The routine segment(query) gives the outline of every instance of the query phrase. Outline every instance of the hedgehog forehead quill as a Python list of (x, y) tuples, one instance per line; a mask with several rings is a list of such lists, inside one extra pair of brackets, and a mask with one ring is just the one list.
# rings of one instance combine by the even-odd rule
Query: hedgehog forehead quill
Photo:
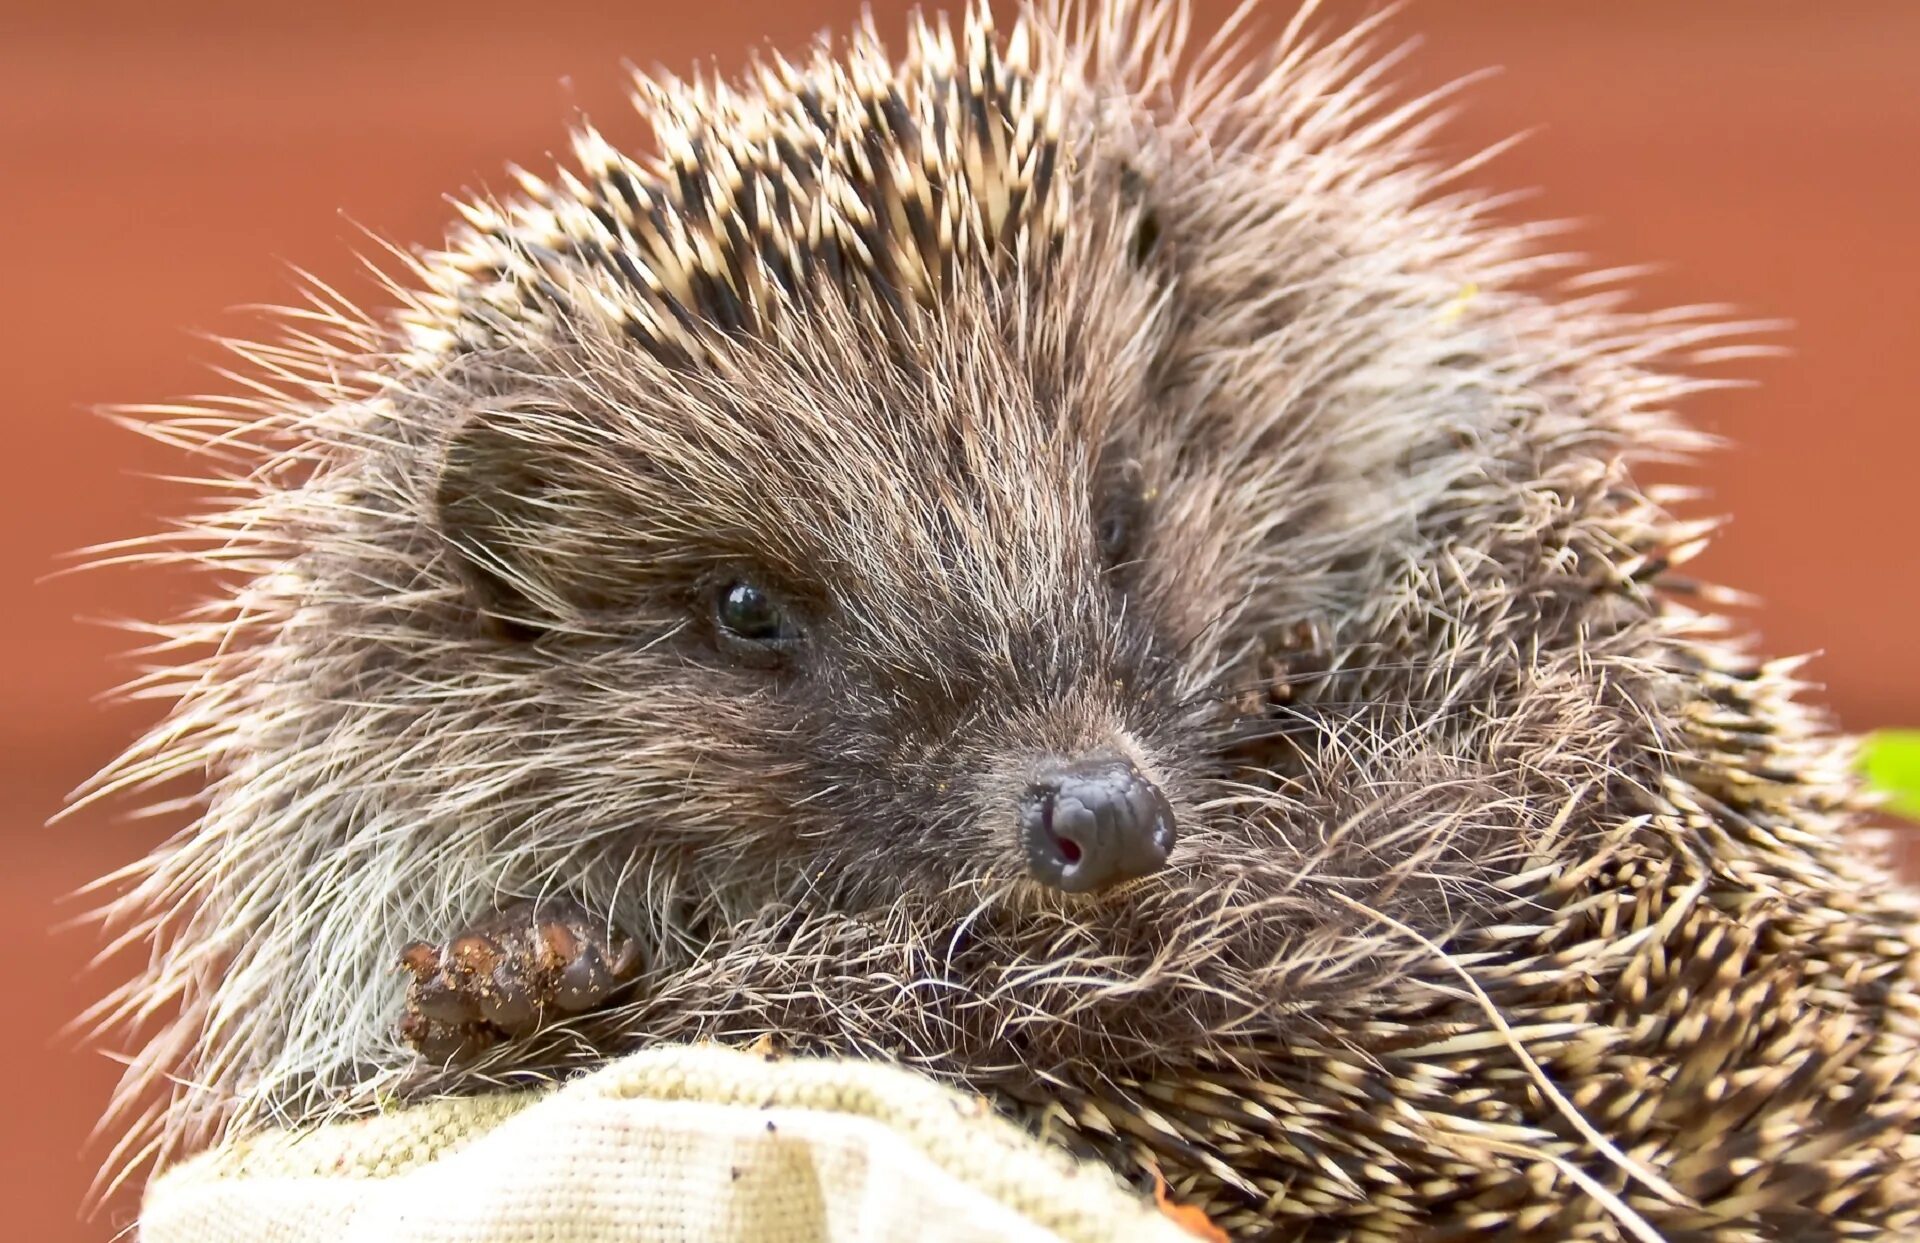
[[(769, 55), (736, 84), (643, 80), (655, 155), (632, 155), (582, 128), (567, 167), (468, 205), (444, 249), (403, 257), (390, 314), (364, 314), (319, 286), (278, 343), (237, 347), (263, 377), (251, 398), (150, 422), (152, 433), (234, 466), (226, 503), (155, 554), (215, 570), (223, 595), (172, 639), (205, 655), (154, 673), (174, 712), (97, 781), (94, 798), (209, 772), (195, 825), (125, 876), (108, 924), (156, 946), (151, 965), (94, 1016), (136, 1034), (119, 1113), (121, 1171), (256, 1127), (553, 1076), (647, 1043), (774, 1036), (801, 1050), (891, 1058), (980, 1092), (1063, 1143), (1170, 1186), (1246, 1237), (1413, 1238), (1437, 1222), (1504, 1223), (1519, 1238), (1649, 1238), (1653, 1219), (1720, 1241), (1759, 1239), (1816, 1198), (1863, 1229), (1914, 1219), (1915, 935), (1909, 905), (1841, 840), (1856, 818), (1846, 752), (1794, 698), (1790, 669), (1745, 658), (1697, 608), (1715, 597), (1674, 574), (1708, 529), (1672, 519), (1632, 470), (1700, 447), (1668, 409), (1703, 382), (1673, 374), (1745, 327), (1627, 311), (1603, 281), (1577, 276), (1458, 182), (1480, 162), (1433, 155), (1434, 97), (1402, 104), (1381, 87), (1375, 24), (1314, 36), (1309, 8), (1269, 46), (1187, 48), (1184, 6), (1113, 3), (913, 27), (897, 60), (869, 29), (796, 65)], [(1864, 1085), (1878, 1112), (1832, 1144), (1800, 1144)], [(1760, 1100), (1767, 1125), (1721, 1126), (1725, 1102)], [(1780, 1195), (1746, 1190), (1734, 1167), (1768, 1170)]]

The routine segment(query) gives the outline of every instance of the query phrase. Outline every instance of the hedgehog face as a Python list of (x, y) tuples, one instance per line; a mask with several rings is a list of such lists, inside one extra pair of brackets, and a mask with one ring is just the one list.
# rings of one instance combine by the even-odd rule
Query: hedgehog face
[[(490, 363), (461, 401), (433, 484), (437, 527), (471, 617), (472, 649), (535, 699), (594, 725), (595, 755), (551, 722), (519, 747), (533, 787), (578, 792), (581, 807), (540, 806), (537, 819), (592, 838), (637, 837), (639, 847), (710, 856), (757, 883), (824, 874), (868, 898), (988, 879), (1073, 891), (1099, 890), (1159, 869), (1196, 797), (1199, 751), (1177, 710), (1214, 656), (1191, 622), (1211, 596), (1188, 570), (1218, 533), (1154, 506), (1160, 486), (1131, 431), (1148, 399), (1147, 356), (1128, 335), (1082, 333), (1053, 355), (1024, 354), (983, 302), (889, 340), (849, 317), (801, 342), (743, 342), (701, 371), (662, 368), (651, 354), (610, 344)], [(737, 866), (744, 854), (771, 864), (758, 872)]]

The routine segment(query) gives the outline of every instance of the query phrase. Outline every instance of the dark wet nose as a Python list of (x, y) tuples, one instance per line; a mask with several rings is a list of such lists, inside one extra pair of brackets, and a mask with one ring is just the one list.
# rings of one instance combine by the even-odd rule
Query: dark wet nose
[(1067, 892), (1093, 891), (1156, 871), (1164, 864), (1174, 843), (1174, 816), (1163, 793), (1129, 762), (1111, 757), (1093, 757), (1058, 763), (1042, 771), (1018, 802), (1020, 836), (1032, 875), (1042, 883)]

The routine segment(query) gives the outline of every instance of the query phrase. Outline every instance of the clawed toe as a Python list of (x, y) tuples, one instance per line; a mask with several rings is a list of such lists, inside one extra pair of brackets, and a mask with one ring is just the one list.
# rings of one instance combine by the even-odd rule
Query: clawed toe
[(605, 922), (593, 920), (572, 901), (510, 907), (441, 946), (419, 940), (403, 949), (398, 966), (412, 976), (399, 1033), (404, 1041), (430, 1060), (449, 1060), (470, 1056), (502, 1041), (527, 1036), (553, 1019), (586, 1013), (615, 997), (638, 976), (643, 961), (636, 941), (621, 934), (607, 935)]

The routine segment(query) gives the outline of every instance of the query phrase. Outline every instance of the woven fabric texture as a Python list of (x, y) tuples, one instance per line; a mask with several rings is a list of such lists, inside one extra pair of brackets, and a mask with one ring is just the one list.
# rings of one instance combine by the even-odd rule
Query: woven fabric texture
[(862, 1063), (765, 1057), (713, 1046), (643, 1051), (556, 1090), (432, 1102), (380, 1116), (239, 1140), (173, 1168), (149, 1185), (139, 1228), (144, 1243), (456, 1243), (657, 1241), (661, 1243), (870, 1243), (905, 1239), (1024, 1243), (1192, 1243), (1194, 1238), (1099, 1166), (1075, 1161), (994, 1115), (985, 1105), (901, 1069)]

